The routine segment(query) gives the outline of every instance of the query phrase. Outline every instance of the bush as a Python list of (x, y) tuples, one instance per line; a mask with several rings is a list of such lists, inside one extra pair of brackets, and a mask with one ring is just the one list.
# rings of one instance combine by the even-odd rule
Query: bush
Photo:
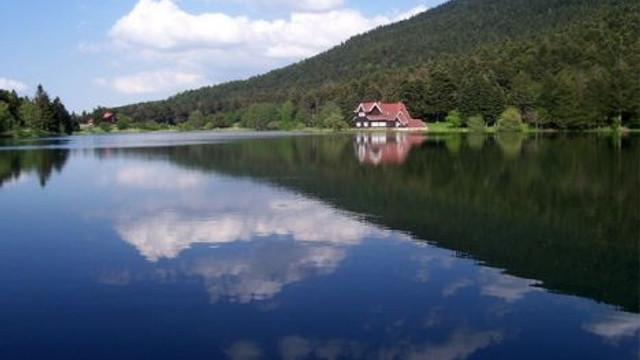
[(116, 125), (119, 131), (120, 130), (125, 130), (131, 127), (132, 121), (128, 116), (124, 115), (119, 115), (118, 118)]
[(445, 119), (445, 120), (449, 125), (452, 128), (456, 128), (460, 127), (462, 122), (460, 114), (458, 110), (451, 110), (447, 115)]
[(467, 128), (468, 128), (470, 132), (485, 132), (486, 130), (485, 123), (482, 115), (477, 114), (479, 115), (474, 115), (468, 118), (467, 121)]
[(518, 109), (513, 107), (509, 107), (502, 113), (497, 123), (497, 131), (506, 132), (521, 132), (523, 124), (521, 115)]
[(168, 126), (165, 124), (161, 124), (154, 121), (148, 121), (138, 124), (138, 126), (141, 130), (150, 131), (156, 131), (162, 129), (166, 129)]
[(344, 120), (342, 116), (338, 114), (332, 114), (323, 120), (323, 125), (325, 128), (329, 128), (335, 130), (343, 130), (347, 128), (347, 124)]
[(345, 121), (341, 109), (335, 103), (329, 102), (323, 106), (320, 110), (318, 117), (319, 117), (320, 123), (323, 127), (332, 129), (336, 130), (340, 130), (345, 129), (348, 125)]
[(103, 131), (106, 132), (110, 132), (112, 129), (112, 127), (110, 123), (106, 122), (102, 122), (99, 124), (99, 128)]

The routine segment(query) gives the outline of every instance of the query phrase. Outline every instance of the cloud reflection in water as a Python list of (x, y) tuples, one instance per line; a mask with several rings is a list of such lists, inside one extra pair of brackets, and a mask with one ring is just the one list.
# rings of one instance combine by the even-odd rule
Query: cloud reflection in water
[[(144, 189), (135, 207), (121, 211), (116, 218), (116, 230), (123, 240), (135, 247), (147, 261), (156, 262), (162, 259), (177, 259), (181, 253), (197, 245), (219, 246), (244, 243), (242, 250), (230, 253), (215, 251), (200, 255), (194, 260), (182, 260), (189, 263), (179, 271), (203, 278), (212, 302), (224, 299), (241, 303), (272, 298), (287, 284), (315, 275), (330, 274), (347, 255), (347, 247), (359, 244), (365, 237), (385, 237), (389, 232), (364, 223), (321, 202), (274, 188), (244, 180), (235, 180), (189, 172), (185, 174), (158, 164), (135, 168), (126, 167), (117, 171), (111, 183), (126, 188)], [(171, 187), (171, 178), (184, 179)]]

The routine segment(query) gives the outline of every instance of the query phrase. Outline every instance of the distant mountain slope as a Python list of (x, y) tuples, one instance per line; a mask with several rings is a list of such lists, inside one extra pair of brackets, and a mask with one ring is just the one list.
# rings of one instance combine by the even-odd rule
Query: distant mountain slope
[[(513, 50), (513, 46), (536, 51), (548, 41), (552, 47), (562, 47), (566, 41), (581, 36), (587, 29), (610, 23), (603, 32), (613, 38), (624, 36), (625, 42), (619, 50), (627, 56), (638, 32), (636, 22), (640, 9), (636, 0), (454, 0), (404, 21), (379, 28), (355, 37), (328, 51), (298, 63), (246, 80), (205, 87), (179, 94), (164, 101), (129, 106), (119, 109), (138, 120), (151, 119), (162, 122), (183, 122), (197, 109), (207, 115), (236, 110), (258, 102), (270, 101), (279, 103), (290, 100), (307, 112), (312, 112), (324, 101), (346, 99), (342, 93), (355, 95), (339, 103), (345, 111), (356, 101), (355, 97), (388, 98), (419, 102), (406, 96), (407, 91), (399, 85), (403, 80), (419, 78), (428, 83), (432, 75), (434, 62), (444, 62), (451, 81), (462, 81), (455, 73), (469, 66), (463, 59), (477, 57), (482, 66), (471, 71), (492, 70), (486, 77), (494, 77), (496, 71), (488, 63), (496, 61), (494, 52), (503, 53)], [(419, 104), (408, 105), (421, 116), (438, 118), (448, 111), (460, 106), (460, 98), (442, 109), (421, 109)], [(501, 106), (510, 105), (507, 98), (510, 79), (495, 79), (505, 97), (500, 102)], [(600, 40), (592, 38), (595, 49), (582, 46), (579, 51), (597, 54), (603, 51)], [(528, 62), (529, 58), (518, 61), (525, 54), (507, 54), (516, 62)], [(594, 56), (578, 53), (560, 61), (575, 61), (571, 57)], [(572, 35), (563, 39), (553, 36), (571, 31)], [(449, 90), (455, 97), (460, 92), (458, 88)], [(474, 109), (486, 116), (491, 114), (479, 108)], [(602, 68), (616, 64), (598, 63)], [(376, 84), (386, 81), (383, 90)], [(529, 70), (521, 67), (513, 73)]]
[(411, 65), (448, 53), (455, 54), (468, 52), (480, 46), (498, 43), (506, 39), (519, 40), (525, 39), (541, 32), (561, 27), (578, 20), (582, 20), (598, 13), (601, 8), (629, 1), (575, 0), (454, 0), (409, 19), (386, 26), (354, 37), (343, 44), (300, 63), (277, 70), (267, 75), (252, 79), (256, 83), (268, 87), (284, 80), (291, 86), (300, 82), (316, 84), (358, 77), (376, 70)]

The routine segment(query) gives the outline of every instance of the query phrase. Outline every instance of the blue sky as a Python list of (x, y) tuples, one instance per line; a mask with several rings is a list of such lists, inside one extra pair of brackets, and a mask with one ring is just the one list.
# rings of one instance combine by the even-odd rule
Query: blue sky
[(0, 88), (16, 89), (21, 94), (32, 95), (38, 83), (42, 83), (50, 94), (60, 96), (69, 109), (76, 111), (89, 110), (99, 105), (114, 106), (147, 100), (162, 99), (183, 90), (244, 78), (295, 62), (323, 51), (353, 35), (377, 26), (402, 19), (439, 4), (445, 0), (406, 0), (384, 1), (342, 0), (78, 0), (53, 1), (31, 0), (1, 0), (0, 13), (4, 15), (0, 25), (2, 55), (0, 62)]

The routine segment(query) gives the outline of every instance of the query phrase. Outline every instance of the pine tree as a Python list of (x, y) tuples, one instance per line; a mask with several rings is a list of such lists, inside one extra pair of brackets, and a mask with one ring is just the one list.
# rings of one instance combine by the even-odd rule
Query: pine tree
[(70, 135), (73, 131), (73, 124), (71, 116), (62, 102), (59, 97), (56, 97), (53, 102), (51, 107), (53, 114), (52, 119), (49, 125), (49, 131), (58, 132), (63, 132)]

